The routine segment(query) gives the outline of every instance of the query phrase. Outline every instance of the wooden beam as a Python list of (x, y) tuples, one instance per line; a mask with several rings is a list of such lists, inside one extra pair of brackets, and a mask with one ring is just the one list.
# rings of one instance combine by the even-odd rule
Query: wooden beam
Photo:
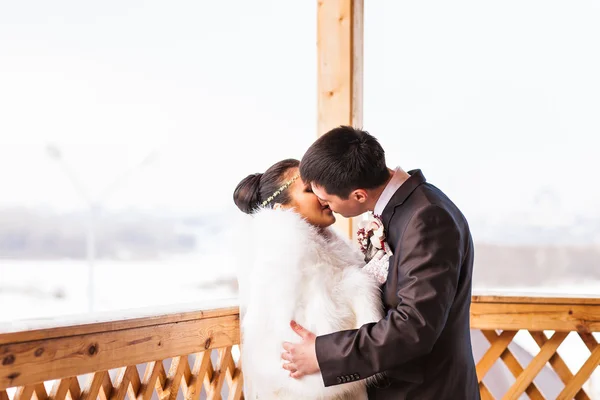
[(217, 317), (238, 316), (239, 312), (236, 299), (226, 299), (222, 301), (208, 302), (202, 302), (195, 304), (158, 307), (153, 307), (115, 312), (96, 313), (91, 316), (87, 315), (80, 315), (68, 318), (60, 317), (37, 321), (30, 321), (26, 320), (8, 323), (4, 324), (0, 323), (0, 345), (38, 340), (58, 338), (69, 336), (85, 335), (152, 326), (171, 324)]
[[(318, 81), (318, 136), (322, 135), (331, 129), (341, 125), (351, 125), (362, 129), (363, 107), (363, 0), (318, 0), (317, 20)], [(349, 237), (353, 237), (352, 220), (337, 215), (336, 228)]]
[(556, 304), (524, 303), (508, 303), (492, 302), (488, 303), (476, 301), (471, 304), (471, 328), (485, 330), (514, 330), (525, 329), (534, 331), (553, 330), (563, 332), (575, 331), (581, 333), (600, 332), (600, 304)]
[(197, 319), (182, 321), (172, 321), (145, 326), (120, 328), (116, 325), (108, 326), (110, 330), (82, 333), (81, 327), (72, 327), (72, 332), (64, 332), (65, 336), (30, 341), (21, 339), (12, 343), (0, 343), (0, 390), (15, 386), (25, 386), (48, 380), (70, 377), (105, 370), (202, 352), (209, 349), (230, 346), (240, 343), (239, 316), (225, 309), (222, 316), (205, 317), (200, 315)]
[(539, 294), (529, 293), (511, 292), (507, 291), (502, 293), (498, 292), (489, 292), (490, 291), (474, 291), (472, 298), (472, 303), (485, 303), (508, 304), (531, 304), (554, 305), (593, 305), (600, 306), (600, 297), (591, 295), (571, 295), (565, 296), (561, 295)]

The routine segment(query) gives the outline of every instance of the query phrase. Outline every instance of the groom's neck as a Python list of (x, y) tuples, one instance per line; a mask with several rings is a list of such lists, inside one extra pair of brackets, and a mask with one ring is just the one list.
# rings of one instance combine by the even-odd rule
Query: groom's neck
[(375, 188), (370, 190), (369, 193), (370, 201), (368, 207), (368, 211), (373, 211), (381, 195), (393, 177), (395, 171), (389, 168), (388, 169), (388, 177), (386, 181), (381, 185)]

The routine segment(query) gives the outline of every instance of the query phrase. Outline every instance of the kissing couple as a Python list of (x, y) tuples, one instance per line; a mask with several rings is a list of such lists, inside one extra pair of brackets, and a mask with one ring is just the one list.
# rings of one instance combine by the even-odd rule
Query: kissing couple
[[(427, 182), (422, 171), (387, 167), (384, 150), (376, 138), (365, 131), (341, 125), (326, 133), (312, 144), (300, 161), (291, 159), (280, 161), (262, 173), (250, 174), (235, 187), (234, 202), (243, 213), (236, 223), (236, 264), (239, 287), (242, 366), (246, 398), (265, 400), (277, 399), (480, 400), (480, 395), (472, 351), (469, 325), (474, 249), (468, 223), (458, 207), (438, 188)], [(359, 243), (354, 243), (334, 232), (335, 213), (348, 218), (367, 214), (357, 233)]]

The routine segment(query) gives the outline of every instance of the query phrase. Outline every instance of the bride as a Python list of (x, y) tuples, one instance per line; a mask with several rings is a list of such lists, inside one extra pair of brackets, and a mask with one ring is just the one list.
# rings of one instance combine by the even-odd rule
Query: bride
[(287, 159), (277, 163), (263, 173), (249, 175), (239, 183), (234, 192), (234, 202), (243, 213), (237, 225), (236, 251), (239, 287), (242, 343), (242, 364), (247, 398), (252, 399), (323, 399), (366, 399), (366, 380), (325, 387), (321, 376), (317, 374), (298, 379), (291, 378), (288, 371), (282, 368), (281, 354), (283, 341), (298, 342), (299, 338), (290, 327), (290, 321), (294, 320), (317, 335), (358, 328), (366, 323), (378, 321), (382, 318), (382, 307), (378, 283), (366, 269), (362, 254), (334, 232), (331, 225), (336, 221), (332, 211), (321, 203), (299, 176), (298, 160)]

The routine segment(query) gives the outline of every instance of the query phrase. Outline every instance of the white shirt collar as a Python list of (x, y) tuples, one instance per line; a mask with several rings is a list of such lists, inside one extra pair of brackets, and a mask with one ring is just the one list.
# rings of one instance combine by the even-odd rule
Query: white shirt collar
[(375, 206), (374, 211), (374, 215), (381, 216), (385, 208), (393, 196), (400, 187), (405, 181), (403, 173), (402, 175), (403, 170), (398, 166), (395, 170), (391, 180), (388, 183), (381, 194)]

